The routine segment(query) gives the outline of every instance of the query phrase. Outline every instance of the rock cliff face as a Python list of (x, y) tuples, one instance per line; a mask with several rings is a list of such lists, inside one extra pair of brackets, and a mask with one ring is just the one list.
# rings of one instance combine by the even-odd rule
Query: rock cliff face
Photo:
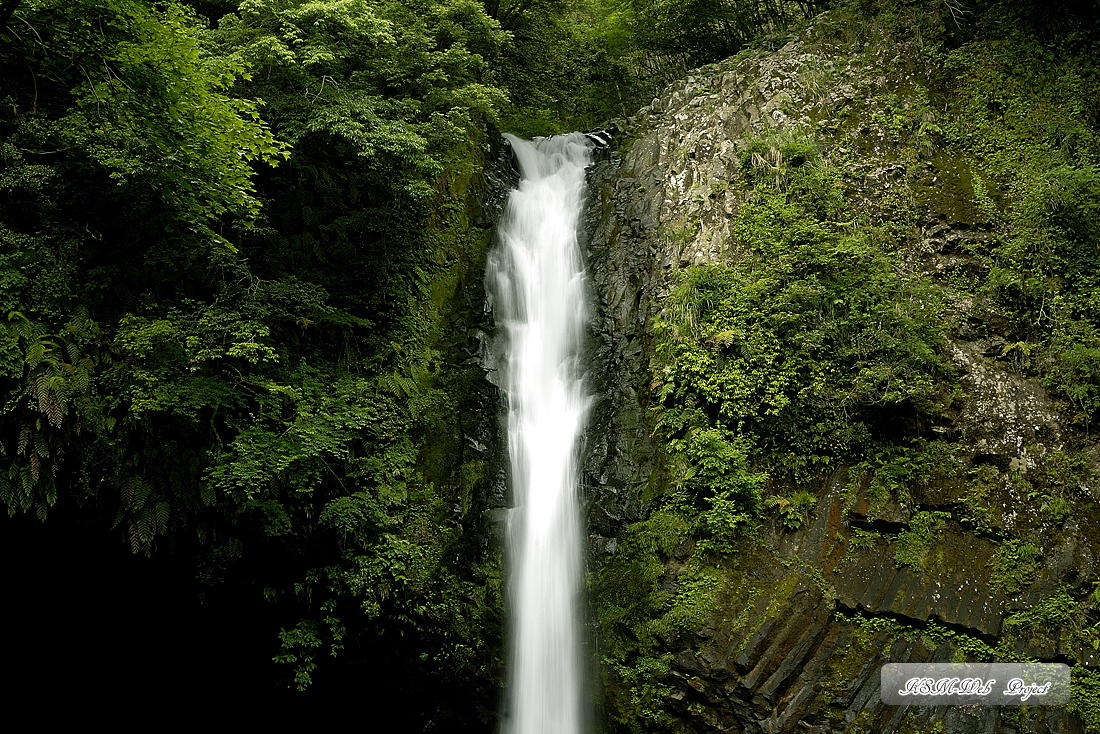
[[(724, 578), (702, 624), (692, 634), (662, 636), (660, 655), (671, 656), (671, 664), (656, 675), (670, 719), (653, 728), (700, 732), (1083, 732), (1080, 718), (1066, 709), (884, 707), (879, 698), (879, 668), (886, 662), (951, 661), (986, 650), (1095, 668), (1098, 655), (1083, 636), (1068, 634), (1071, 619), (1020, 613), (1050, 608), (1059, 593), (1092, 586), (1100, 551), (1100, 520), (1091, 503), (1100, 498), (1100, 484), (1081, 479), (1068, 495), (1073, 510), (1054, 523), (1040, 522), (1037, 501), (1022, 478), (1038, 476), (1069, 446), (1095, 457), (1090, 441), (1068, 429), (1041, 385), (1016, 371), (1008, 335), (994, 310), (976, 305), (945, 276), (977, 268), (974, 250), (997, 233), (977, 202), (966, 161), (926, 147), (908, 151), (891, 130), (892, 109), (924, 109), (917, 121), (932, 130), (940, 113), (928, 106), (919, 38), (899, 44), (870, 27), (865, 41), (840, 38), (826, 15), (776, 50), (755, 52), (694, 72), (619, 126), (617, 149), (591, 171), (590, 270), (599, 314), (590, 343), (601, 397), (588, 440), (585, 467), (592, 557), (598, 575), (617, 551), (627, 528), (646, 517), (667, 468), (647, 418), (656, 320), (682, 269), (698, 264), (732, 262), (747, 254), (731, 223), (749, 194), (741, 160), (748, 138), (798, 129), (814, 137), (824, 159), (845, 169), (845, 198), (867, 223), (894, 225), (901, 243), (901, 268), (939, 284), (952, 325), (945, 352), (954, 366), (955, 395), (947, 409), (934, 417), (899, 415), (895, 419), (924, 421), (924, 431), (955, 446), (957, 472), (916, 478), (903, 492), (877, 493), (850, 466), (840, 466), (801, 486), (818, 499), (806, 522), (794, 531), (774, 518), (722, 568)], [(659, 584), (674, 592), (691, 542), (671, 553)], [(625, 720), (610, 702), (610, 719)], [(612, 674), (610, 686), (626, 685)]]

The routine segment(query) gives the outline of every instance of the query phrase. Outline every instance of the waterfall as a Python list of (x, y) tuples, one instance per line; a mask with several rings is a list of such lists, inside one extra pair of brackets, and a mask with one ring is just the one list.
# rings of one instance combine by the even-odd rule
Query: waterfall
[(514, 500), (507, 527), (509, 574), (509, 671), (504, 730), (505, 734), (580, 734), (586, 729), (587, 695), (584, 685), (582, 646), (583, 533), (578, 502), (577, 449), (589, 399), (583, 384), (580, 354), (587, 319), (584, 271), (576, 239), (585, 190), (584, 170), (590, 161), (590, 142), (580, 133), (527, 142), (508, 135), (520, 169), (520, 186), (512, 191), (498, 229), (500, 243), (488, 265), (487, 282), (496, 320), (506, 340), (502, 369), (508, 404), (508, 439)]

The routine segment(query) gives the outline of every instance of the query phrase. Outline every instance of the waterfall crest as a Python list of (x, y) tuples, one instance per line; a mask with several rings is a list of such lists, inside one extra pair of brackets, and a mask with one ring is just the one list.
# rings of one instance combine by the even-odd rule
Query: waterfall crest
[(508, 439), (514, 503), (509, 515), (507, 533), (509, 572), (509, 680), (503, 732), (507, 734), (581, 734), (586, 728), (587, 697), (583, 682), (582, 639), (583, 534), (578, 499), (577, 451), (589, 400), (584, 386), (580, 352), (587, 320), (584, 270), (576, 237), (585, 191), (585, 167), (589, 164), (591, 143), (580, 133), (527, 142), (507, 134), (520, 168), (520, 185), (511, 193), (498, 229), (500, 243), (488, 263), (487, 282), (496, 318), (507, 344), (501, 369), (508, 402)]

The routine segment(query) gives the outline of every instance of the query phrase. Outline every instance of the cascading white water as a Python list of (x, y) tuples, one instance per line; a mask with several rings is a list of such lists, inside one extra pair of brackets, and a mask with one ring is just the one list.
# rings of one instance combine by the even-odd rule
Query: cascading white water
[(586, 727), (586, 696), (583, 686), (581, 600), (583, 565), (581, 524), (577, 494), (578, 475), (576, 457), (588, 400), (578, 359), (587, 317), (584, 276), (576, 237), (585, 188), (584, 170), (590, 161), (590, 142), (580, 133), (527, 142), (507, 135), (517, 159), (522, 180), (510, 196), (498, 231), (501, 244), (490, 260), (487, 278), (496, 319), (507, 340), (503, 383), (508, 399), (508, 435), (514, 502), (508, 522), (510, 668), (504, 728), (505, 734), (581, 734)]

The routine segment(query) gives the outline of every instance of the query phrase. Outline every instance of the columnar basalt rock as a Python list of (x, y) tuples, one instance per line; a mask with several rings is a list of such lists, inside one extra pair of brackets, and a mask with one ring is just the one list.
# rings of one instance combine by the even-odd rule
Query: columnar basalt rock
[[(664, 682), (681, 731), (794, 732), (1017, 732), (1016, 724), (996, 709), (897, 709), (878, 702), (878, 668), (885, 662), (945, 661), (959, 654), (965, 640), (996, 647), (1006, 618), (1053, 594), (1063, 584), (1094, 577), (1100, 538), (1070, 523), (1060, 533), (1028, 535), (1036, 550), (1032, 572), (1013, 584), (997, 577), (1001, 532), (1021, 528), (1021, 513), (1037, 512), (1011, 478), (1067, 447), (1069, 432), (1042, 386), (1016, 372), (998, 316), (941, 283), (955, 330), (948, 338), (947, 355), (956, 370), (957, 395), (927, 429), (959, 448), (959, 465), (993, 472), (986, 530), (964, 521), (975, 480), (963, 477), (927, 478), (906, 497), (872, 497), (866, 482), (842, 467), (805, 487), (819, 499), (809, 520), (795, 531), (773, 521), (758, 543), (734, 559), (716, 609), (695, 635), (664, 640), (673, 661)], [(589, 431), (585, 466), (591, 549), (596, 570), (616, 551), (619, 536), (649, 511), (650, 491), (663, 483), (659, 444), (646, 421), (655, 318), (662, 312), (679, 270), (692, 265), (735, 261), (746, 254), (731, 225), (747, 194), (740, 158), (749, 137), (799, 130), (815, 139), (825, 162), (845, 168), (844, 197), (863, 221), (891, 226), (899, 241), (899, 264), (913, 276), (934, 279), (972, 264), (972, 246), (995, 236), (975, 200), (966, 163), (931, 150), (906, 150), (891, 131), (883, 105), (917, 105), (921, 97), (919, 38), (905, 44), (874, 42), (866, 53), (833, 39), (827, 14), (774, 51), (756, 51), (697, 71), (618, 126), (617, 151), (590, 171), (592, 190), (588, 216), (590, 270), (598, 317), (591, 331), (592, 370), (602, 398)], [(1055, 629), (1042, 640), (1018, 640), (1016, 651), (1039, 659), (1098, 664), (1095, 650), (1067, 647)], [(943, 514), (917, 564), (897, 561), (916, 513)], [(1079, 731), (1080, 724), (1062, 709), (1031, 718), (1031, 731)], [(913, 640), (890, 632), (892, 624), (930, 632)], [(676, 589), (675, 557), (663, 580)], [(1081, 498), (1096, 497), (1100, 487), (1081, 487)], [(861, 545), (853, 541), (854, 529), (873, 539)], [(935, 125), (937, 112), (926, 111), (924, 123)]]

